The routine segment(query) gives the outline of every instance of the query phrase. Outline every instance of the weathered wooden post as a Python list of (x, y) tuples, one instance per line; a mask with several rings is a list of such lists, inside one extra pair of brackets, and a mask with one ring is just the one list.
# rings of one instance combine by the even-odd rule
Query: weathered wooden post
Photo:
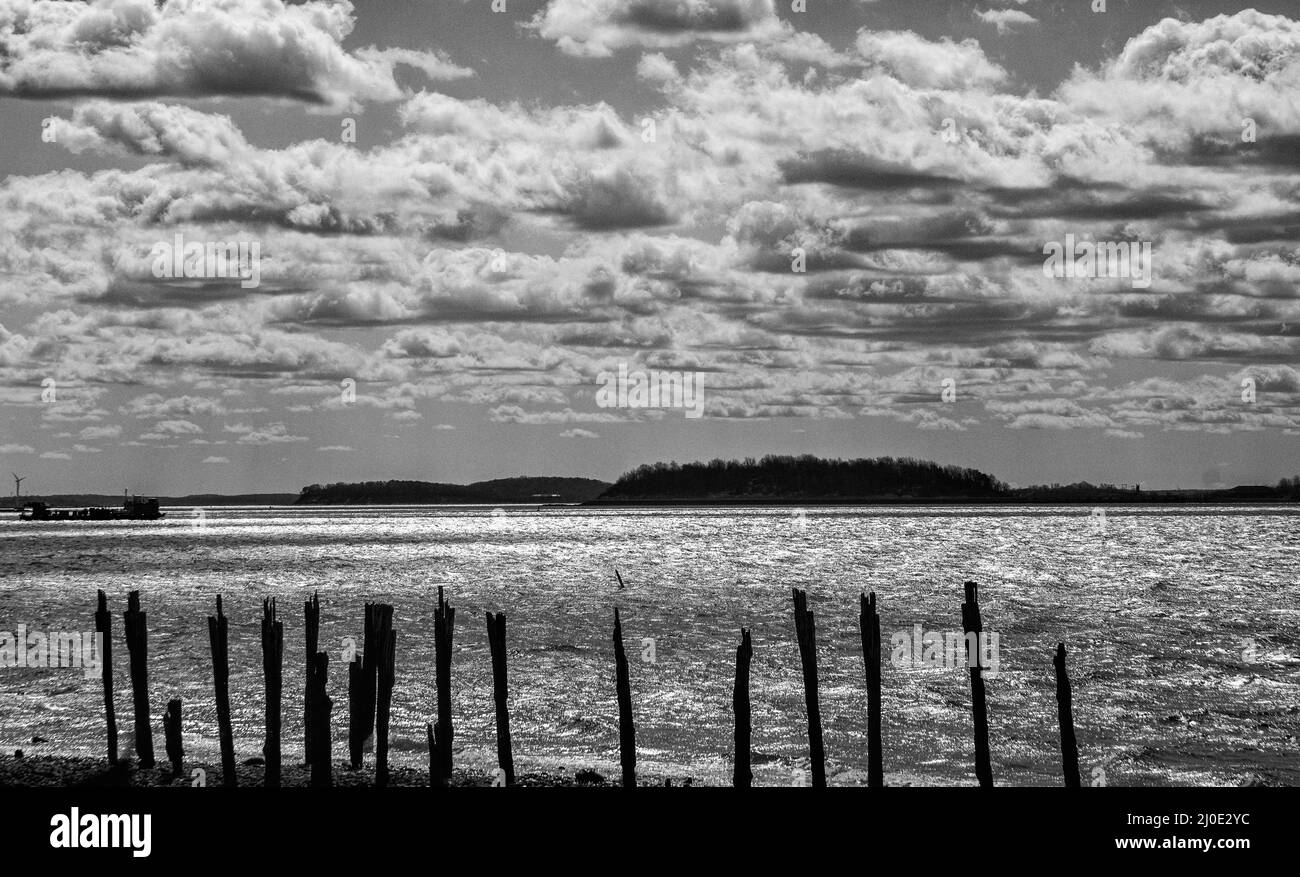
[(439, 788), (447, 786), (447, 779), (442, 772), (442, 765), (437, 746), (434, 724), (426, 722), (426, 730), (428, 739), (429, 759), (430, 787)]
[(807, 713), (810, 759), (813, 787), (826, 787), (825, 761), (819, 705), (814, 613), (806, 608), (806, 592), (794, 588), (793, 592), (796, 629), (803, 672)]
[(128, 608), (124, 615), (134, 706), (135, 749), (141, 768), (152, 768), (155, 764), (152, 734), (150, 724), (147, 661), (147, 615), (140, 608), (140, 595), (139, 590), (128, 592)]
[(304, 763), (310, 764), (313, 751), (311, 740), (311, 730), (313, 723), (310, 710), (312, 705), (311, 689), (315, 658), (318, 649), (319, 631), (319, 615), (320, 611), (318, 593), (314, 593), (312, 598), (304, 602), (305, 663), (303, 707)]
[(354, 653), (348, 664), (348, 740), (350, 768), (356, 771), (362, 767), (365, 740), (370, 736), (374, 725), (374, 688), (368, 684), (373, 676), (376, 647), (374, 640), (374, 604), (367, 602), (364, 606), (362, 647), (360, 653)]
[(504, 774), (504, 782), (507, 787), (514, 785), (515, 780), (511, 744), (508, 705), (508, 687), (506, 641), (506, 617), (504, 613), (486, 612), (486, 621), (493, 668), (493, 685), (496, 714), (497, 747), (499, 768)]
[(752, 656), (752, 647), (749, 629), (741, 628), (741, 642), (736, 651), (736, 671), (733, 698), (735, 754), (734, 761), (733, 786), (739, 788), (749, 788), (752, 784), (751, 755), (751, 712), (749, 692), (750, 667)]
[(283, 623), (277, 619), (275, 598), (263, 600), (263, 615), (261, 633), (263, 664), (266, 694), (264, 758), (265, 762), (264, 787), (279, 787), (281, 778), (281, 749), (283, 670)]
[[(358, 770), (362, 767), (364, 742), (370, 731), (365, 724), (365, 688), (363, 652), (356, 652), (346, 665), (348, 674), (348, 739), (350, 766), (351, 770)], [(369, 643), (364, 648), (374, 648)], [(367, 604), (367, 616), (369, 616), (369, 604)]]
[(389, 746), (388, 736), (392, 693), (395, 681), (395, 651), (396, 633), (391, 626), (391, 606), (385, 607), (388, 611), (389, 621), (382, 630), (378, 645), (380, 653), (377, 669), (377, 702), (375, 755), (376, 759), (376, 786), (382, 788), (387, 786), (389, 778), (388, 756)]
[(229, 694), (228, 630), (227, 619), (223, 612), (221, 596), (216, 597), (216, 616), (208, 616), (208, 623), (213, 666), (213, 674), (224, 786), (231, 787), (238, 785), (231, 721)]
[(328, 666), (328, 653), (318, 651), (313, 658), (308, 694), (310, 705), (309, 712), (311, 719), (310, 740), (312, 749), (308, 758), (311, 769), (311, 786), (316, 787), (332, 787), (332, 744), (330, 726), (332, 701), (327, 692)]
[(619, 610), (615, 606), (613, 639), (615, 650), (617, 698), (619, 710), (620, 752), (623, 787), (632, 788), (636, 786), (636, 762), (635, 731), (631, 700), (629, 668), (624, 648)]
[(1056, 689), (1063, 761), (1063, 768), (1066, 787), (1077, 788), (1081, 786), (1078, 762), (1078, 752), (1072, 713), (1072, 691), (1066, 668), (1066, 651), (1063, 643), (1059, 643), (1054, 660), (1056, 676)]
[(375, 734), (378, 686), (384, 654), (384, 640), (392, 630), (392, 605), (366, 602), (364, 613), (363, 638), (363, 650), (359, 660), (355, 656), (349, 666), (349, 744), (351, 767), (357, 769), (361, 768), (365, 742)]
[(993, 781), (990, 756), (985, 687), (982, 675), (982, 654), (983, 636), (978, 597), (978, 585), (969, 580), (965, 585), (965, 600), (962, 605), (962, 614), (966, 654), (971, 679), (975, 750), (976, 774), (981, 787), (992, 787)]
[(357, 766), (360, 767), (360, 754), (366, 740), (375, 733), (379, 668), (383, 658), (383, 640), (386, 630), (391, 628), (392, 607), (381, 604), (365, 604), (360, 695), (362, 700), (359, 709), (360, 732), (357, 747)]
[(880, 620), (877, 610), (876, 596), (873, 591), (870, 595), (860, 594), (860, 625), (868, 698), (868, 787), (883, 787), (883, 761), (881, 727), (881, 666), (882, 656), (880, 632)]
[(438, 719), (435, 729), (435, 740), (443, 777), (450, 780), (452, 775), (452, 747), (453, 737), (451, 691), (450, 680), (455, 611), (445, 600), (443, 586), (438, 586), (438, 603), (435, 613), (435, 648)]
[(95, 614), (96, 645), (101, 663), (101, 673), (106, 720), (108, 763), (115, 766), (118, 762), (117, 729), (113, 691), (113, 680), (111, 616), (107, 607), (106, 593), (98, 589), (97, 610)]
[(171, 699), (168, 704), (167, 712), (163, 716), (166, 752), (171, 764), (173, 777), (181, 775), (183, 771), (182, 705), (181, 699)]

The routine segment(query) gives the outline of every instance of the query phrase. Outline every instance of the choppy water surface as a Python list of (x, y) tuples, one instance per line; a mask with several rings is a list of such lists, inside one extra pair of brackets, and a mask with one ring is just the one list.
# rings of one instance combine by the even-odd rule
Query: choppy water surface
[[(735, 650), (742, 624), (753, 631), (753, 744), (758, 784), (790, 784), (807, 765), (805, 711), (789, 589), (806, 588), (817, 619), (822, 716), (832, 785), (865, 781), (865, 694), (857, 611), (860, 590), (879, 593), (886, 651), (895, 633), (959, 631), (962, 581), (979, 581), (985, 629), (998, 634), (998, 675), (988, 683), (995, 781), (1010, 784), (1059, 784), (1059, 746), (1051, 656), (1058, 640), (1068, 643), (1084, 781), (1126, 784), (1300, 783), (1300, 520), (1294, 510), (1278, 508), (1108, 508), (1103, 534), (1087, 508), (853, 508), (709, 510), (459, 509), (427, 508), (208, 509), (198, 529), (189, 510), (173, 510), (160, 522), (0, 523), (0, 629), (90, 630), (97, 588), (108, 592), (115, 617), (114, 660), (122, 751), (130, 747), (130, 691), (120, 615), (128, 590), (139, 589), (148, 615), (152, 713), (160, 715), (169, 697), (183, 697), (187, 755), (214, 759), (217, 743), (206, 620), (220, 592), (230, 619), (233, 716), (238, 757), (260, 756), (263, 694), (259, 635), (262, 597), (277, 596), (286, 629), (285, 758), (301, 756), (302, 601), (316, 589), (322, 600), (322, 647), (330, 650), (337, 756), (346, 751), (346, 676), (339, 661), (344, 637), (360, 638), (365, 600), (394, 603), (398, 661), (391, 733), (397, 763), (426, 764), (424, 724), (434, 712), (432, 631), (435, 587), (443, 584), (457, 610), (453, 675), (457, 763), (489, 771), (496, 762), (486, 609), (508, 613), (512, 728), (518, 769), (593, 767), (616, 776), (618, 736), (611, 635), (613, 606), (621, 607), (631, 669), (640, 768), (650, 773), (729, 783)], [(964, 668), (900, 666), (886, 658), (883, 701), (887, 783), (972, 784), (969, 677)], [(0, 746), (32, 752), (99, 755), (104, 750), (100, 683), (75, 670), (0, 669)], [(615, 566), (628, 586), (616, 590)]]

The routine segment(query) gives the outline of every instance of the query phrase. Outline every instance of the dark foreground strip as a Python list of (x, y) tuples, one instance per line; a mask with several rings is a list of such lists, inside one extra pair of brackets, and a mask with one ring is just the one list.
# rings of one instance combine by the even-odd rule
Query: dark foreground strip
[[(186, 865), (201, 851), (207, 868), (246, 861), (252, 850), (291, 852), (294, 865), (338, 866), (382, 854), (400, 858), (427, 851), (432, 838), (454, 838), (457, 846), (495, 861), (534, 865), (549, 861), (593, 866), (636, 849), (638, 858), (673, 868), (682, 862), (716, 862), (730, 868), (749, 860), (769, 865), (796, 835), (806, 856), (836, 858), (868, 841), (939, 869), (960, 868), (962, 851), (974, 849), (986, 867), (1142, 859), (1152, 862), (1190, 859), (1234, 868), (1265, 855), (1271, 861), (1292, 848), (1294, 789), (1095, 789), (793, 788), (738, 790), (725, 788), (649, 789), (633, 797), (618, 789), (455, 789), (436, 797), (427, 789), (234, 789), (208, 788), (56, 790), (5, 788), (6, 817), (0, 825), (0, 843), (11, 860), (39, 859), (74, 867), (105, 859), (126, 867)], [(129, 847), (91, 849), (50, 846), (54, 826), (76, 808), (79, 815), (150, 813), (149, 857), (134, 857)], [(1127, 839), (1154, 838), (1149, 845)]]

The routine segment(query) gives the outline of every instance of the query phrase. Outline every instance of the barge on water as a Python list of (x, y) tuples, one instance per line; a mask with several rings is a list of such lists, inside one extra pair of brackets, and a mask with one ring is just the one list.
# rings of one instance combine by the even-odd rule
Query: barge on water
[(156, 520), (165, 516), (159, 509), (159, 499), (131, 496), (125, 498), (121, 509), (94, 507), (75, 509), (51, 509), (46, 503), (39, 501), (30, 501), (21, 507), (20, 520), (26, 521), (119, 520)]

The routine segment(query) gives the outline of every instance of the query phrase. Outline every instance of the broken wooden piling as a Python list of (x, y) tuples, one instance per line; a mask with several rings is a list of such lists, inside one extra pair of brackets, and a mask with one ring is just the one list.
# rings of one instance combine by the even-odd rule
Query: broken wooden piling
[(883, 752), (881, 730), (881, 668), (882, 655), (880, 635), (880, 621), (877, 609), (876, 596), (873, 591), (870, 595), (860, 594), (860, 625), (867, 690), (868, 710), (868, 787), (883, 787)]
[(118, 764), (117, 728), (113, 692), (113, 680), (111, 616), (107, 607), (106, 593), (102, 590), (98, 590), (95, 618), (95, 627), (97, 638), (97, 647), (101, 664), (101, 674), (106, 724), (108, 761), (111, 766)]
[(392, 607), (384, 604), (365, 603), (360, 694), (362, 699), (359, 707), (360, 739), (357, 743), (358, 761), (356, 766), (360, 766), (360, 753), (364, 746), (364, 742), (375, 734), (379, 667), (383, 659), (384, 639), (391, 626)]
[(173, 777), (183, 774), (182, 703), (181, 699), (171, 699), (168, 704), (167, 712), (163, 716), (163, 720), (165, 739), (165, 749), (171, 765)]
[(1056, 679), (1056, 692), (1060, 730), (1065, 786), (1071, 788), (1077, 788), (1081, 786), (1078, 762), (1078, 752), (1072, 713), (1072, 691), (1066, 668), (1066, 651), (1063, 643), (1059, 643), (1054, 660)]
[(358, 770), (362, 767), (364, 740), (370, 733), (365, 724), (364, 713), (365, 694), (364, 667), (362, 653), (358, 650), (347, 663), (348, 681), (348, 733), (349, 765), (352, 770)]
[(152, 768), (155, 764), (152, 734), (150, 724), (147, 661), (147, 615), (140, 608), (140, 595), (139, 590), (128, 592), (128, 608), (124, 614), (124, 618), (134, 705), (134, 725), (135, 747), (140, 767)]
[(620, 749), (623, 787), (628, 788), (636, 787), (636, 763), (635, 730), (632, 709), (629, 668), (624, 648), (619, 610), (615, 606), (613, 640), (615, 649), (617, 698), (619, 711)]
[(315, 658), (318, 649), (319, 631), (319, 615), (320, 611), (318, 593), (314, 593), (311, 599), (304, 602), (305, 662), (303, 706), (304, 762), (310, 765), (313, 750), (311, 739), (311, 730), (313, 722), (310, 711), (312, 703), (311, 688)]
[(992, 787), (993, 783), (990, 755), (985, 686), (982, 674), (982, 656), (983, 636), (978, 597), (978, 585), (969, 580), (965, 585), (965, 600), (962, 605), (962, 615), (966, 654), (971, 679), (976, 771), (980, 787)]
[(216, 616), (208, 616), (209, 635), (213, 664), (213, 674), (223, 779), (223, 785), (229, 787), (238, 786), (230, 711), (229, 686), (228, 624), (222, 608), (222, 599), (219, 594), (216, 599)]
[(447, 779), (442, 772), (442, 766), (438, 751), (434, 725), (426, 722), (426, 729), (428, 741), (429, 759), (430, 787), (439, 788), (448, 787)]
[(814, 613), (807, 609), (806, 592), (795, 588), (793, 593), (796, 630), (803, 671), (808, 727), (810, 762), (813, 787), (826, 787), (825, 760), (819, 705)]
[(506, 617), (504, 613), (486, 612), (486, 620), (493, 670), (493, 686), (496, 715), (497, 748), (499, 769), (503, 772), (505, 787), (513, 786), (515, 781), (511, 744), (508, 705), (508, 688), (506, 642)]
[(366, 603), (364, 609), (362, 653), (349, 663), (349, 751), (351, 768), (361, 769), (365, 744), (375, 732), (377, 702), (378, 678), (383, 657), (385, 636), (391, 631), (392, 605)]
[(283, 671), (283, 623), (277, 619), (275, 598), (264, 598), (261, 637), (266, 698), (265, 713), (265, 740), (263, 748), (265, 767), (264, 787), (279, 787), (281, 777), (281, 750)]
[(327, 692), (328, 666), (328, 653), (318, 652), (313, 657), (308, 687), (309, 713), (311, 717), (310, 739), (311, 749), (308, 758), (311, 769), (311, 785), (315, 787), (332, 787), (332, 744), (330, 726), (332, 701)]
[(749, 629), (741, 628), (741, 642), (736, 651), (736, 671), (733, 695), (733, 709), (735, 724), (734, 740), (735, 744), (733, 780), (733, 786), (739, 788), (749, 788), (752, 784), (751, 755), (751, 711), (749, 691), (750, 669), (752, 654), (752, 647)]
[(387, 786), (389, 777), (388, 757), (389, 749), (388, 736), (392, 693), (395, 682), (395, 651), (396, 633), (391, 626), (392, 606), (387, 606), (388, 614), (388, 621), (381, 630), (378, 641), (379, 657), (377, 664), (377, 678), (375, 742), (376, 786), (382, 788)]
[(450, 678), (455, 611), (445, 599), (443, 586), (438, 586), (438, 602), (435, 612), (435, 679), (437, 691), (437, 723), (435, 727), (435, 738), (440, 767), (443, 777), (450, 780), (452, 773), (452, 750), (453, 734)]

